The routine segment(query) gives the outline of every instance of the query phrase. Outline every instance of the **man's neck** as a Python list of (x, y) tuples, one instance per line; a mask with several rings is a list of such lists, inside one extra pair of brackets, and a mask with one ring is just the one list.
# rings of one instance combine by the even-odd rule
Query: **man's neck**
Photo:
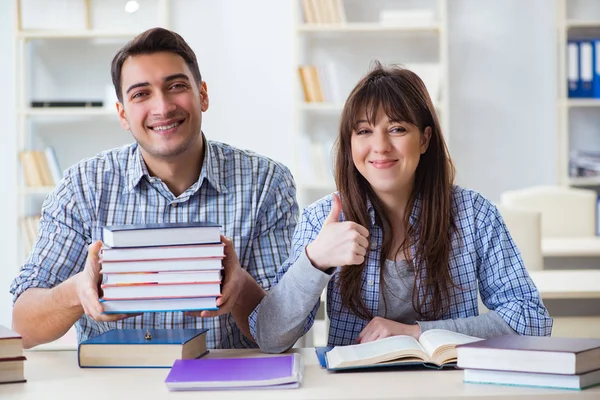
[(177, 197), (180, 195), (198, 180), (203, 164), (205, 152), (204, 145), (200, 145), (189, 149), (184, 153), (172, 158), (157, 158), (150, 156), (142, 152), (145, 163), (151, 176), (159, 177), (167, 186), (172, 193)]

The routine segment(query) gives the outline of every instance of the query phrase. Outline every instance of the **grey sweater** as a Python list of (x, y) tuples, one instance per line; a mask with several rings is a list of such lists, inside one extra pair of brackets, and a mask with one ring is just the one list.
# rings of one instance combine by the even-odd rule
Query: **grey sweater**
[[(320, 302), (320, 297), (332, 276), (315, 268), (304, 252), (289, 269), (280, 281), (261, 302), (257, 313), (256, 330), (256, 340), (262, 351), (271, 353), (282, 352), (290, 348), (302, 336), (307, 318), (316, 305)], [(412, 296), (414, 277), (414, 272), (406, 261), (395, 262), (387, 260), (382, 273), (385, 284), (380, 290), (380, 298), (377, 316), (407, 324), (419, 323), (422, 332), (432, 329), (445, 329), (481, 338), (485, 338), (507, 334), (516, 334), (504, 320), (493, 310), (479, 316), (450, 320), (428, 321), (416, 321), (417, 314), (412, 305)]]

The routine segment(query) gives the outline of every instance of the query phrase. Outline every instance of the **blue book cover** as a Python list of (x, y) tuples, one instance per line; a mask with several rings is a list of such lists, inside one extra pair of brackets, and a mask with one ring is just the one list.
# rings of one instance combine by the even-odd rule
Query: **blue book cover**
[(209, 329), (144, 329), (113, 329), (80, 343), (78, 347), (78, 361), (80, 367), (159, 368), (171, 367), (176, 359), (189, 358), (199, 358), (208, 352), (206, 345), (206, 334)]
[(104, 229), (112, 232), (119, 231), (142, 230), (172, 229), (197, 228), (220, 228), (222, 225), (212, 222), (186, 222), (184, 223), (163, 223), (141, 224), (134, 224), (114, 225), (104, 226)]

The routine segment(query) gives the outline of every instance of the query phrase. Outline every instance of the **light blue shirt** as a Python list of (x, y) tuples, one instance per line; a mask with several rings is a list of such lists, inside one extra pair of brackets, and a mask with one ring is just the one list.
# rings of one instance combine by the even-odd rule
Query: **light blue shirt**
[[(453, 236), (449, 267), (451, 277), (456, 287), (450, 287), (449, 309), (441, 320), (470, 318), (478, 315), (478, 291), (487, 308), (495, 311), (516, 333), (524, 335), (551, 335), (552, 322), (536, 288), (525, 268), (519, 252), (512, 239), (496, 207), (478, 193), (458, 187), (453, 188), (453, 203), (458, 233)], [(300, 310), (304, 307), (300, 303), (287, 315), (281, 317), (291, 329), (298, 329), (298, 339), (310, 329), (320, 304), (319, 288), (310, 286), (327, 285), (327, 312), (330, 320), (328, 342), (329, 346), (354, 344), (359, 334), (369, 321), (362, 319), (343, 306), (339, 289), (339, 267), (330, 278), (314, 268), (307, 270), (308, 262), (304, 248), (317, 237), (331, 209), (332, 195), (318, 201), (305, 209), (294, 234), (290, 258), (279, 269), (276, 279), (279, 283), (254, 311), (250, 317), (251, 334), (259, 341), (261, 348), (285, 349), (290, 343), (260, 343), (261, 338), (256, 331), (267, 332), (260, 325), (273, 323), (268, 317), (272, 310), (267, 310), (261, 315), (261, 307), (268, 303), (274, 309), (286, 293), (277, 289), (294, 287), (303, 294), (303, 298), (312, 299), (308, 309), (304, 315), (295, 315), (296, 310)], [(380, 249), (382, 242), (382, 230), (375, 222), (374, 209), (368, 205), (371, 223), (370, 230), (370, 249), (368, 253), (361, 286), (361, 295), (368, 310), (374, 315), (378, 315), (380, 288)], [(409, 220), (411, 225), (417, 223), (421, 210), (421, 203), (417, 200)]]
[[(281, 164), (249, 151), (243, 151), (225, 144), (205, 140), (205, 156), (199, 180), (177, 198), (160, 179), (149, 175), (137, 144), (103, 152), (68, 169), (59, 185), (44, 202), (39, 229), (40, 233), (30, 254), (10, 288), (14, 300), (28, 288), (52, 288), (84, 269), (88, 245), (102, 238), (102, 227), (106, 225), (178, 222), (211, 221), (222, 225), (222, 233), (232, 239), (241, 264), (262, 287), (268, 290), (273, 283), (276, 269), (288, 257), (291, 238), (298, 216), (295, 185), (289, 170)], [(100, 323), (84, 315), (76, 322), (78, 342), (115, 328), (208, 328), (207, 343), (210, 348), (256, 347), (252, 342), (244, 338), (230, 314), (207, 319), (184, 316), (182, 312), (167, 313), (149, 313), (116, 322)]]

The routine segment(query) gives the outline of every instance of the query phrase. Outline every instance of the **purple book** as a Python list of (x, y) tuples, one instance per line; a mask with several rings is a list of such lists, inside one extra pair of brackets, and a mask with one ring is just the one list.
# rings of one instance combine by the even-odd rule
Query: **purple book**
[(302, 377), (303, 366), (300, 354), (293, 353), (288, 355), (266, 357), (244, 358), (211, 358), (176, 360), (165, 381), (169, 390), (199, 390), (257, 388), (288, 388), (299, 387)]

